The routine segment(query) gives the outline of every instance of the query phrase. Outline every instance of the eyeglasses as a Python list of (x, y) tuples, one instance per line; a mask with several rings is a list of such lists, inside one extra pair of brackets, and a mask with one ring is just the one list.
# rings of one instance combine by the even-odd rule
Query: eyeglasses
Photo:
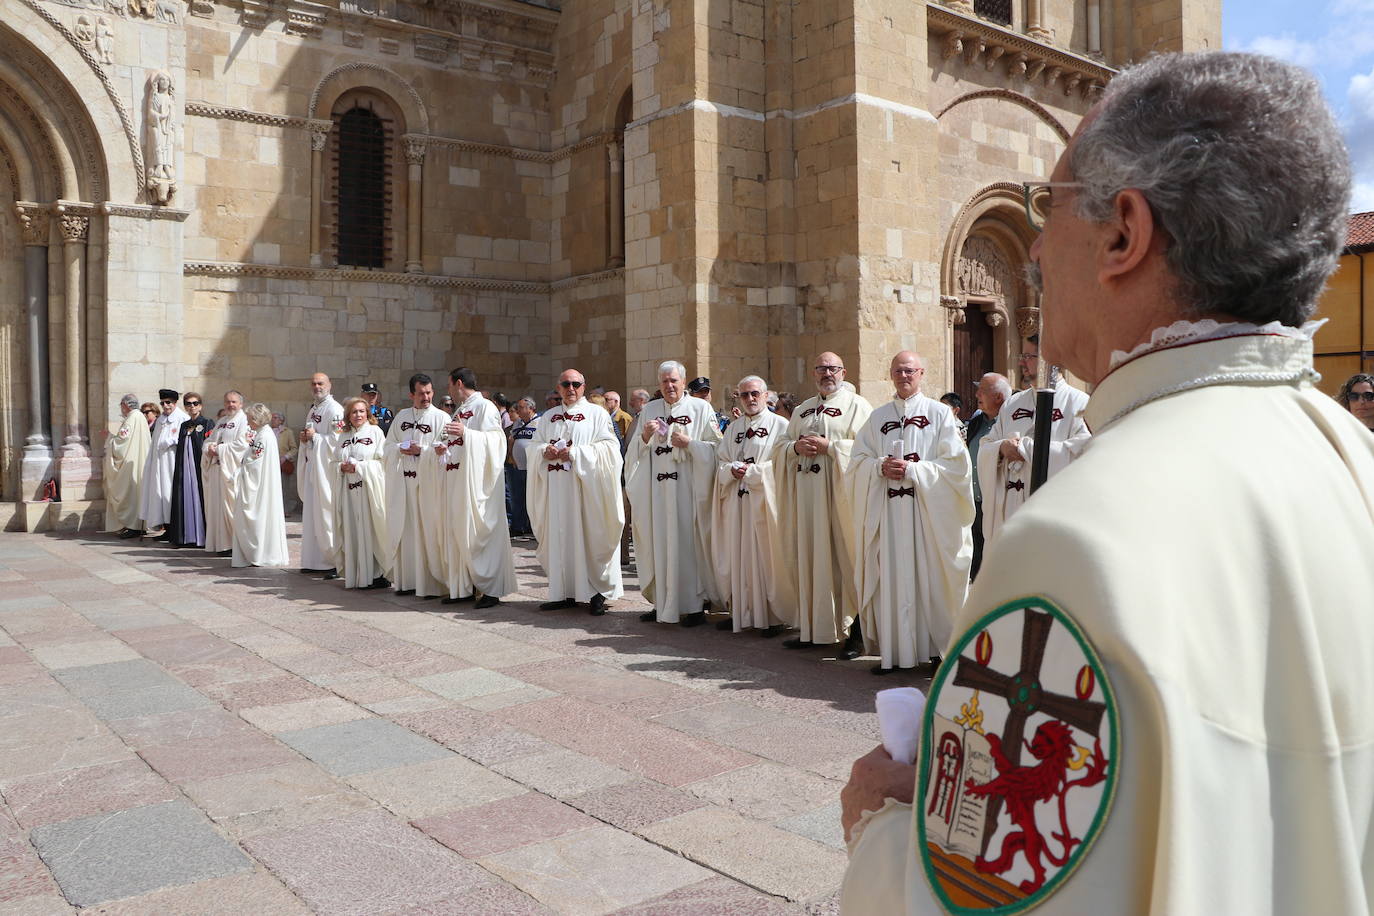
[(161, 400), (159, 404), (165, 405), (172, 404), (176, 404), (177, 402), (174, 398), (169, 400)]
[(1348, 400), (1352, 402), (1357, 401), (1374, 402), (1374, 391), (1369, 391), (1365, 392), (1350, 392), (1348, 395)]
[(738, 393), (740, 398), (752, 398), (763, 397), (765, 393), (761, 391), (741, 391)]
[(201, 406), (202, 402), (200, 401), (187, 401), (184, 406), (190, 407), (194, 407)]
[(582, 387), (584, 383), (579, 381), (559, 381), (559, 387), (575, 389)]
[(844, 371), (844, 366), (822, 365), (817, 365), (813, 369), (818, 373), (829, 375), (837, 374)]
[(1042, 231), (1049, 212), (1053, 205), (1052, 188), (1082, 188), (1084, 184), (1076, 182), (1022, 182), (1025, 214), (1030, 227), (1037, 231)]
[(1018, 355), (1018, 361), (1034, 361), (1038, 360), (1038, 354), (1030, 353), (1022, 353)]
[(908, 376), (913, 376), (924, 371), (925, 370), (919, 368), (915, 369), (899, 369), (901, 368), (891, 370), (893, 375)]

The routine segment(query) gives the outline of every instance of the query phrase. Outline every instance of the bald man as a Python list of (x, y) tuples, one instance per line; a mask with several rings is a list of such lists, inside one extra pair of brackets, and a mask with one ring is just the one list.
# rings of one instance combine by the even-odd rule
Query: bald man
[(797, 637), (783, 641), (787, 648), (800, 649), (846, 642), (841, 654), (846, 658), (858, 658), (862, 649), (854, 578), (852, 513), (844, 480), (851, 460), (854, 440), (872, 413), (872, 406), (845, 384), (846, 372), (843, 360), (833, 352), (823, 352), (814, 359), (813, 373), (817, 394), (800, 405), (792, 414), (782, 445), (783, 460), (777, 462), (779, 558), (797, 596)]
[(961, 437), (959, 421), (948, 406), (920, 393), (926, 365), (916, 352), (902, 350), (891, 361), (890, 374), (895, 390), (893, 399), (875, 409), (857, 437), (848, 476), (856, 537), (856, 584), (865, 648), (881, 657), (875, 675), (935, 662), (951, 636), (953, 615), (960, 609), (967, 591), (972, 550), (971, 527), (974, 517), (971, 459)]
[(532, 439), (524, 444), (528, 473), (528, 510), (537, 542), (537, 558), (548, 574), (548, 599), (540, 610), (562, 610), (583, 602), (594, 616), (604, 615), (606, 602), (623, 595), (619, 550), (624, 520), (620, 483), (622, 463), (619, 442), (608, 411), (584, 398), (585, 378), (577, 369), (563, 371), (558, 383), (563, 405), (545, 413), (539, 420)]
[(310, 380), (312, 402), (306, 409), (306, 423), (299, 437), (299, 459), (296, 472), (297, 490), (302, 507), (301, 571), (305, 573), (323, 573), (326, 579), (337, 578), (333, 560), (335, 542), (332, 479), (329, 474), (329, 446), (331, 434), (342, 429), (343, 408), (332, 396), (332, 382), (325, 373), (315, 373)]

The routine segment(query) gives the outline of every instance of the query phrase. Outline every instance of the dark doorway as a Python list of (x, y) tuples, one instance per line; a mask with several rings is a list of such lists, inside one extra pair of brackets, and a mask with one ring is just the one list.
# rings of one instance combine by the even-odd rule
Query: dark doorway
[(973, 397), (977, 384), (984, 374), (995, 371), (994, 358), (994, 331), (977, 302), (969, 302), (964, 310), (965, 321), (954, 326), (953, 344), (954, 390), (966, 404), (961, 419), (967, 420), (976, 408)]

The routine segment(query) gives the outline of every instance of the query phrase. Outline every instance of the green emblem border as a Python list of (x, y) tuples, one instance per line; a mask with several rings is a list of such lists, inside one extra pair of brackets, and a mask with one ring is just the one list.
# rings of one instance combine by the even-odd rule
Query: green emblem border
[[(918, 849), (927, 882), (940, 905), (953, 916), (1011, 916), (1031, 910), (1054, 894), (1083, 861), (1100, 833), (1113, 802), (1119, 780), (1121, 737), (1118, 705), (1109, 680), (1096, 651), (1073, 620), (1048, 599), (1041, 596), (1031, 596), (1009, 602), (984, 615), (970, 627), (949, 652), (934, 679), (924, 711), (921, 732), (919, 774), (915, 799)], [(1111, 766), (1098, 810), (1083, 839), (1064, 866), (1035, 893), (1017, 902), (998, 907), (970, 908), (955, 904), (949, 899), (936, 877), (928, 847), (923, 807), (931, 769), (929, 748), (933, 739), (934, 718), (940, 692), (952, 677), (956, 661), (970, 643), (990, 625), (1001, 618), (1025, 609), (1037, 609), (1047, 612), (1066, 629), (1078, 644), (1101, 687), (1110, 722), (1109, 747)]]

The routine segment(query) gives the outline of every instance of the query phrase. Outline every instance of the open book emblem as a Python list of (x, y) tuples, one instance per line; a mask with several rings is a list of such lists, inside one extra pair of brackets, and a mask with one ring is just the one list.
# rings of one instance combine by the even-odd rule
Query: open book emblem
[(953, 913), (1021, 913), (1050, 896), (1082, 861), (1104, 823), (1113, 796), (1120, 746), (1118, 712), (1105, 672), (1082, 632), (1067, 615), (1043, 598), (1027, 598), (1008, 604), (985, 616), (960, 639), (935, 678), (924, 717), (918, 790), (918, 848), (927, 878), (938, 899)]

